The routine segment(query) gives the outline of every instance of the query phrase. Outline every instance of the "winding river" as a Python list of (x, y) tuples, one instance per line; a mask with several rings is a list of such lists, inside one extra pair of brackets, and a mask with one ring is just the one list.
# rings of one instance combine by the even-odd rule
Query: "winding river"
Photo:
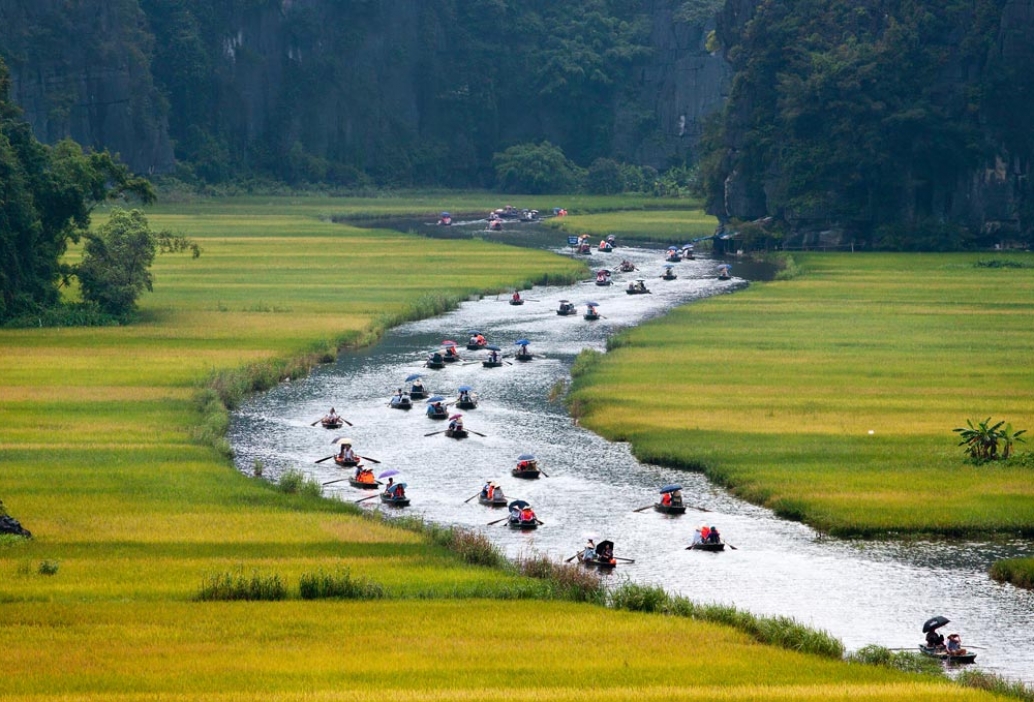
[[(662, 257), (657, 249), (621, 247), (611, 254), (593, 253), (592, 264), (613, 266), (623, 257), (636, 262), (642, 273), (615, 275), (615, 284), (607, 288), (584, 283), (568, 287), (538, 287), (526, 292), (527, 304), (512, 307), (504, 296), (468, 301), (449, 314), (398, 327), (373, 347), (342, 353), (337, 362), (317, 369), (310, 376), (253, 397), (235, 414), (230, 436), (239, 469), (248, 473), (259, 459), (272, 479), (286, 469), (299, 468), (323, 483), (346, 475), (331, 462), (314, 463), (334, 451), (330, 440), (347, 433), (360, 453), (381, 460), (377, 473), (394, 468), (407, 483), (413, 511), (437, 522), (481, 529), (509, 556), (537, 553), (567, 559), (590, 536), (613, 539), (617, 555), (636, 559), (608, 577), (658, 585), (698, 601), (725, 602), (758, 614), (789, 616), (841, 638), (850, 650), (871, 643), (902, 649), (919, 643), (921, 622), (940, 613), (953, 621), (943, 632), (960, 631), (964, 645), (977, 647), (980, 668), (1034, 683), (1034, 593), (992, 582), (985, 571), (996, 558), (1030, 553), (1029, 542), (873, 542), (824, 538), (805, 525), (775, 518), (770, 511), (735, 499), (699, 475), (636, 462), (625, 444), (611, 443), (574, 424), (560, 403), (549, 399), (558, 381), (567, 381), (574, 357), (584, 348), (603, 350), (610, 334), (697, 299), (735, 291), (746, 280), (717, 281), (717, 262), (705, 258), (677, 263), (677, 281), (661, 281)], [(424, 373), (427, 389), (454, 399), (459, 385), (472, 385), (482, 403), (465, 414), (466, 426), (487, 436), (458, 441), (429, 433), (444, 427), (425, 417), (421, 400), (410, 413), (388, 408), (388, 397), (413, 373)], [(487, 370), (476, 362), (435, 371), (422, 368), (426, 354), (447, 338), (460, 342), (461, 357), (477, 360), (482, 352), (464, 352), (463, 345), (470, 330), (479, 330), (510, 354), (516, 339), (528, 339), (535, 360)], [(525, 534), (487, 523), (505, 514), (466, 500), (488, 479), (496, 480), (510, 497), (528, 499), (545, 525)], [(703, 507), (678, 518), (633, 509), (654, 502), (658, 485), (681, 482), (687, 504)], [(717, 554), (684, 550), (696, 526), (714, 523), (736, 549)], [(518, 454), (535, 453), (549, 478), (526, 482), (508, 476)], [(555, 313), (559, 299), (599, 302), (603, 320), (587, 323), (580, 314), (562, 318)], [(356, 426), (335, 433), (309, 426), (332, 406)], [(327, 494), (350, 500), (369, 495), (340, 482), (325, 488)], [(630, 296), (623, 291), (629, 279), (644, 275), (653, 294)]]

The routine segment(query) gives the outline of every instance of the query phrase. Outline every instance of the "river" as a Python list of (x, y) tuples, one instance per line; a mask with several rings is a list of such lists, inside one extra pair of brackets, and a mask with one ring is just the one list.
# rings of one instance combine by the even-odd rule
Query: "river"
[[(621, 247), (611, 254), (593, 253), (592, 264), (613, 266), (624, 257), (635, 262), (642, 272), (615, 275), (615, 284), (605, 289), (586, 282), (567, 287), (538, 287), (525, 292), (526, 305), (510, 306), (506, 295), (468, 301), (449, 314), (393, 328), (376, 346), (341, 354), (337, 362), (316, 369), (307, 379), (286, 383), (249, 399), (234, 416), (230, 436), (239, 469), (250, 474), (255, 461), (262, 460), (269, 478), (296, 467), (323, 483), (346, 475), (331, 462), (314, 463), (333, 452), (332, 438), (349, 435), (359, 453), (380, 460), (377, 473), (393, 468), (407, 484), (413, 511), (432, 521), (483, 530), (509, 556), (537, 553), (560, 559), (572, 556), (588, 537), (613, 539), (617, 555), (636, 559), (634, 564), (620, 565), (609, 579), (655, 584), (695, 600), (729, 603), (757, 614), (789, 616), (839, 637), (850, 650), (872, 643), (894, 648), (915, 646), (922, 638), (920, 627), (931, 616), (944, 615), (953, 621), (943, 632), (960, 631), (965, 646), (979, 645), (977, 663), (982, 669), (1034, 683), (1034, 593), (991, 581), (985, 572), (993, 559), (1030, 553), (1029, 542), (885, 542), (826, 539), (805, 525), (776, 518), (769, 510), (737, 500), (699, 475), (636, 462), (625, 444), (609, 442), (575, 424), (551, 394), (558, 382), (567, 382), (574, 357), (585, 347), (604, 351), (607, 338), (616, 331), (664, 313), (673, 306), (734, 290), (748, 283), (740, 277), (747, 268), (734, 261), (732, 281), (716, 280), (717, 262), (703, 257), (676, 264), (677, 281), (659, 280), (663, 262), (659, 249)], [(428, 390), (454, 399), (459, 385), (472, 385), (482, 403), (463, 415), (468, 428), (486, 435), (461, 441), (424, 434), (445, 428), (425, 417), (421, 400), (410, 413), (388, 408), (387, 399), (412, 373), (423, 373)], [(461, 357), (477, 360), (482, 353), (462, 349), (470, 330), (480, 331), (510, 354), (517, 339), (527, 339), (536, 360), (493, 368), (455, 364), (438, 371), (423, 369), (425, 356), (447, 338), (460, 342)], [(466, 500), (488, 479), (497, 481), (509, 496), (530, 501), (544, 525), (531, 533), (486, 524), (505, 514)], [(675, 517), (632, 510), (655, 501), (657, 487), (672, 482), (683, 484), (686, 503), (706, 509)], [(696, 526), (714, 523), (734, 549), (718, 554), (684, 550)], [(526, 482), (508, 476), (518, 454), (535, 453), (549, 478)], [(559, 299), (599, 302), (603, 320), (588, 322), (580, 314), (563, 318), (555, 313)], [(332, 406), (356, 426), (332, 433), (309, 425)], [(326, 494), (350, 500), (369, 495), (340, 482), (325, 488)], [(625, 295), (625, 284), (641, 274), (653, 294)], [(555, 243), (563, 235), (537, 233)]]

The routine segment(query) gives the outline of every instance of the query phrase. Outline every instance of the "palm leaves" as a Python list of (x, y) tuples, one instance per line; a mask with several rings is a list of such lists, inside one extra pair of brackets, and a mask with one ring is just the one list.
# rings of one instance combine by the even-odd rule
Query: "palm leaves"
[(966, 454), (976, 463), (1009, 459), (1014, 443), (1024, 441), (1021, 437), (1027, 430), (1014, 431), (1012, 426), (1004, 421), (1000, 421), (992, 425), (990, 417), (974, 425), (973, 420), (967, 420), (967, 427), (961, 427), (953, 429), (962, 438), (958, 446), (965, 446)]

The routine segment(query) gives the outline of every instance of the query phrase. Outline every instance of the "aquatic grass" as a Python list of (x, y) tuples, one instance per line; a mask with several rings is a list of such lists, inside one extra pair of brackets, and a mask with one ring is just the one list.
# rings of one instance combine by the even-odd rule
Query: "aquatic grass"
[(1011, 558), (997, 561), (993, 563), (989, 570), (990, 577), (999, 583), (1009, 583), (1018, 587), (1029, 589), (1034, 589), (1034, 558)]
[(944, 665), (938, 660), (915, 651), (893, 651), (885, 647), (876, 645), (869, 645), (850, 653), (846, 658), (848, 662), (869, 665), (881, 666), (906, 672), (938, 677), (943, 677), (945, 673)]
[(306, 573), (301, 576), (299, 582), (299, 593), (301, 598), (305, 600), (326, 599), (351, 599), (366, 600), (381, 599), (386, 596), (385, 588), (380, 584), (368, 578), (358, 577), (353, 577), (350, 570), (346, 569), (335, 573), (328, 573), (321, 571), (314, 573)]
[(1002, 697), (1017, 699), (1026, 702), (1034, 702), (1034, 686), (1018, 681), (1008, 679), (1002, 676), (977, 669), (967, 669), (959, 672), (955, 679), (960, 684), (966, 687), (989, 692)]
[(204, 578), (196, 596), (198, 601), (279, 601), (287, 598), (287, 588), (279, 575), (274, 573), (265, 574), (254, 571), (249, 577), (241, 571), (218, 573), (209, 575)]
[[(958, 537), (993, 533), (1034, 534), (1034, 487), (1022, 462), (990, 467), (968, 466), (957, 452), (952, 428), (969, 416), (1008, 416), (1016, 428), (1034, 427), (1034, 413), (1023, 389), (1034, 386), (1029, 350), (1034, 332), (1029, 322), (1029, 301), (1034, 298), (1034, 276), (1028, 268), (974, 268), (975, 254), (912, 256), (873, 254), (794, 255), (805, 274), (790, 281), (753, 285), (747, 290), (679, 308), (665, 317), (622, 333), (607, 355), (579, 358), (568, 402), (583, 424), (611, 439), (628, 440), (639, 459), (702, 472), (740, 496), (839, 536), (874, 536), (922, 534)], [(692, 370), (672, 383), (671, 368)]]

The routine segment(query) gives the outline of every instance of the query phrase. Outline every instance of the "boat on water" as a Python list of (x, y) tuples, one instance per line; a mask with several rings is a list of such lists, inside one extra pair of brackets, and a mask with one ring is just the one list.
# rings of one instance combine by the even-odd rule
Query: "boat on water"
[(410, 505), (410, 498), (405, 494), (406, 483), (395, 483), (380, 493), (380, 499), (382, 503), (394, 506), (401, 507)]
[(535, 357), (529, 352), (528, 347), (530, 343), (527, 339), (520, 339), (514, 342), (518, 348), (514, 355), (514, 360), (522, 362), (526, 362), (530, 361)]
[(598, 247), (598, 251), (603, 252), (608, 252), (606, 253), (612, 252), (614, 248), (612, 244), (606, 241), (601, 241)]
[(674, 264), (665, 264), (665, 271), (660, 277), (665, 280), (676, 280), (677, 276), (674, 271)]
[(707, 542), (695, 543), (688, 547), (689, 550), (695, 550), (713, 552), (717, 552), (724, 551), (726, 545), (722, 540), (717, 542)]
[(321, 420), (321, 425), (326, 429), (340, 429), (343, 425), (343, 421), (339, 418), (330, 420), (327, 419)]
[(613, 542), (609, 540), (604, 540), (592, 547), (591, 545), (581, 550), (577, 555), (578, 562), (588, 567), (596, 567), (602, 569), (610, 569), (616, 567), (617, 561), (613, 555)]
[(488, 344), (488, 339), (479, 331), (473, 330), (469, 332), (469, 337), (466, 346), (467, 350), (479, 350), (485, 348)]
[(469, 410), (474, 409), (478, 406), (478, 402), (473, 393), (473, 388), (468, 385), (463, 385), (458, 388), (459, 393), (458, 398), (454, 404), (457, 409)]
[(941, 647), (932, 647), (921, 644), (917, 647), (923, 655), (943, 661), (949, 664), (969, 664), (974, 663), (977, 654), (972, 652), (967, 651), (959, 654), (949, 652)]
[(511, 528), (523, 530), (530, 530), (537, 529), (540, 523), (537, 517), (531, 509), (530, 505), (527, 501), (516, 499), (508, 504), (509, 514), (507, 520), (507, 525)]
[(379, 483), (373, 480), (371, 475), (371, 480), (361, 480), (354, 477), (349, 477), (348, 481), (350, 486), (359, 489), (375, 489), (379, 487)]
[(437, 395), (426, 400), (427, 409), (426, 410), (426, 416), (431, 419), (438, 420), (443, 420), (448, 418), (449, 412), (444, 404), (445, 398), (441, 396)]
[(426, 368), (438, 370), (445, 367), (444, 357), (440, 352), (435, 352), (430, 354), (424, 364)]
[(600, 319), (600, 315), (597, 310), (598, 303), (592, 302), (586, 302), (587, 307), (586, 311), (583, 315), (584, 320), (594, 321)]
[(542, 475), (538, 465), (536, 457), (533, 454), (527, 453), (518, 456), (518, 462), (510, 472), (513, 477), (525, 479), (537, 479)]
[(619, 265), (620, 272), (632, 272), (638, 269), (636, 267), (632, 262), (627, 260), (623, 260)]
[(560, 316), (567, 316), (576, 314), (576, 308), (574, 304), (567, 300), (560, 300), (558, 310), (557, 308), (556, 314)]
[(494, 507), (502, 507), (507, 505), (508, 499), (502, 492), (501, 490), (497, 489), (493, 496), (489, 497), (484, 494), (479, 495), (478, 502), (482, 505)]
[(446, 437), (455, 439), (459, 440), (460, 439), (468, 438), (469, 432), (462, 428), (457, 428), (453, 429), (448, 429), (444, 432)]
[(503, 365), (503, 361), (496, 361), (482, 360), (482, 366), (486, 368), (492, 368), (499, 367)]
[(671, 263), (676, 263), (681, 261), (681, 255), (679, 251), (676, 247), (669, 247), (665, 255), (665, 260)]
[(394, 409), (407, 410), (412, 409), (412, 401), (410, 395), (407, 394), (393, 395), (389, 402), (389, 406)]
[(683, 486), (676, 484), (670, 484), (660, 488), (661, 499), (653, 505), (655, 511), (666, 514), (680, 515), (686, 513), (686, 507), (684, 504), (681, 491)]
[(721, 264), (718, 268), (718, 280), (731, 280), (731, 264)]
[(629, 295), (649, 294), (651, 291), (646, 287), (644, 279), (637, 279), (636, 281), (630, 283), (624, 292)]
[(525, 302), (523, 299), (519, 298), (512, 298), (509, 302), (510, 305), (517, 306), (523, 305)]

